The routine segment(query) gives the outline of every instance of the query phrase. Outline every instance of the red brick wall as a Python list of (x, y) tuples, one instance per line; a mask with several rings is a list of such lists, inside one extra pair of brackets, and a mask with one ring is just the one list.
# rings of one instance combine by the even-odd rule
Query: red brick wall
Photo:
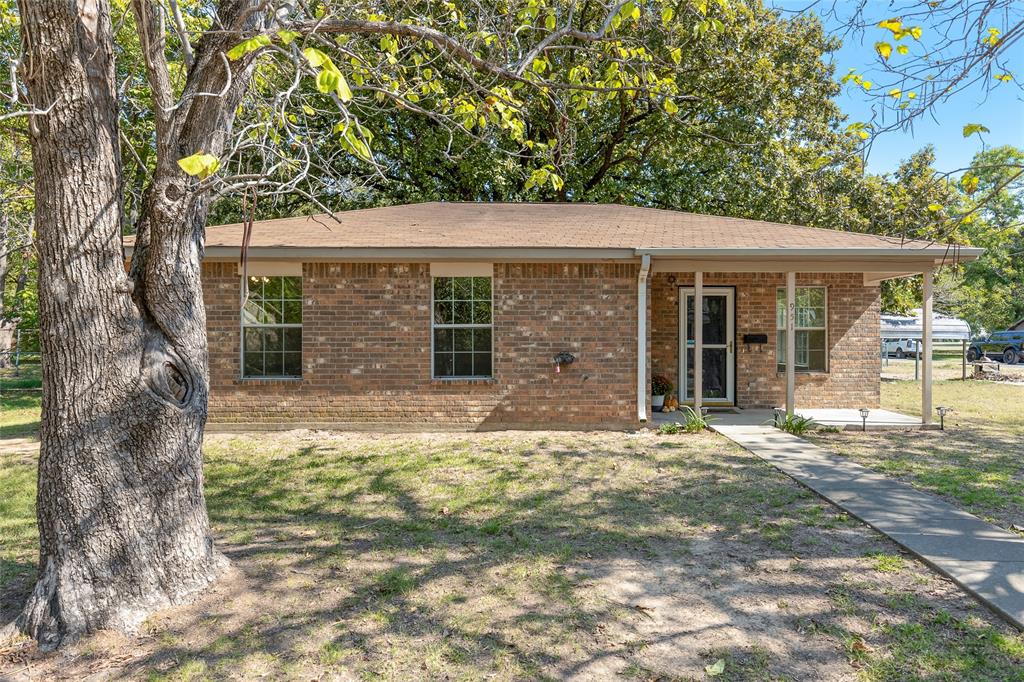
[[(879, 330), (880, 320), (880, 291), (878, 287), (864, 287), (863, 275), (852, 273), (797, 274), (797, 285), (827, 286), (828, 292), (828, 325), (829, 371), (825, 373), (796, 374), (796, 405), (811, 408), (848, 407), (878, 407), (880, 384)], [(777, 288), (786, 284), (784, 273), (705, 273), (704, 286), (735, 286), (736, 324), (736, 400), (739, 407), (756, 408), (781, 406), (785, 399), (785, 377), (776, 370), (776, 329), (775, 306)], [(652, 276), (652, 372), (669, 375), (676, 384), (678, 380), (678, 286), (693, 286), (692, 273), (678, 273), (674, 284), (669, 283), (669, 274), (659, 273)], [(768, 335), (768, 345), (746, 346), (741, 342), (744, 333), (764, 333)]]
[[(211, 386), (210, 423), (225, 423), (357, 426), (385, 424), (390, 428), (423, 428), (428, 425), (452, 428), (496, 428), (516, 426), (636, 427), (636, 265), (623, 264), (496, 264), (494, 270), (494, 381), (431, 380), (431, 281), (429, 264), (348, 264), (306, 263), (303, 267), (303, 376), (301, 380), (240, 380), (239, 280), (234, 264), (206, 263), (203, 272), (209, 334)], [(576, 354), (576, 363), (554, 374), (551, 357), (563, 350)]]

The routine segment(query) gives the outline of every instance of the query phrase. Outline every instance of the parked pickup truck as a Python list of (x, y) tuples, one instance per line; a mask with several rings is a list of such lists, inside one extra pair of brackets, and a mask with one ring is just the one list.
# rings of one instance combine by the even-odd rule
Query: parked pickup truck
[(1008, 364), (1015, 364), (1019, 361), (1024, 360), (1024, 331), (1019, 330), (1015, 331), (1004, 331), (994, 332), (986, 338), (975, 340), (967, 350), (967, 360), (973, 362), (983, 358), (990, 358)]

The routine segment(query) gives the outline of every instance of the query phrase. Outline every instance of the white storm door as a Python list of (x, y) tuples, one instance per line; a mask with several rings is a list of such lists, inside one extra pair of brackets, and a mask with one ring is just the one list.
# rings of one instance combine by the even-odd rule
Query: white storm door
[[(702, 404), (735, 404), (734, 323), (734, 289), (725, 287), (703, 287), (703, 310), (701, 315), (703, 323), (703, 364), (702, 371), (703, 395)], [(681, 287), (679, 299), (679, 340), (679, 374), (678, 381), (680, 400), (692, 401), (694, 348), (694, 289)]]

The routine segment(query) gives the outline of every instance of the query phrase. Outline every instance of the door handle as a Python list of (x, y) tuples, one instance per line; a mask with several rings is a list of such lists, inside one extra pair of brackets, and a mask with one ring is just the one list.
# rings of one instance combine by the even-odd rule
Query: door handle
[(732, 354), (733, 350), (733, 341), (730, 339), (727, 344), (728, 353)]

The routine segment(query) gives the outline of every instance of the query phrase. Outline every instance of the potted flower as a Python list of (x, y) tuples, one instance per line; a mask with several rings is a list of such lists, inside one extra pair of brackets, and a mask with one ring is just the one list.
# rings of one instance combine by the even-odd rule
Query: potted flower
[(665, 396), (671, 392), (673, 388), (673, 384), (664, 375), (656, 374), (652, 376), (651, 386), (652, 388), (652, 411), (662, 412), (665, 400)]

